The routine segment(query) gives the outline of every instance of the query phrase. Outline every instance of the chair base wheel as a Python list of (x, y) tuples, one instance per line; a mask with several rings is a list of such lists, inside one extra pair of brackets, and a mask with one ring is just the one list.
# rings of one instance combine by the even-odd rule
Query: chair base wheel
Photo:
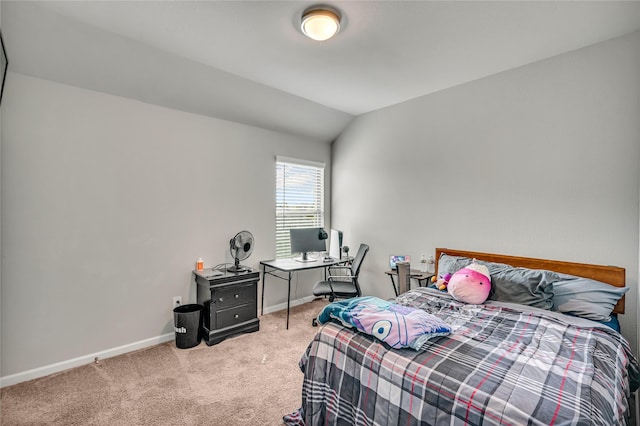
[(317, 327), (318, 325), (317, 319), (315, 318), (313, 318), (312, 321), (312, 325), (313, 327)]

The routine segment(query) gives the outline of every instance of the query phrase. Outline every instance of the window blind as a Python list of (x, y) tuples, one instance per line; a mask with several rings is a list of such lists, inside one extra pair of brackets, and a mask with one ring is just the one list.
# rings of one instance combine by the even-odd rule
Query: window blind
[(279, 157), (276, 160), (276, 258), (286, 258), (291, 256), (289, 233), (289, 229), (296, 228), (324, 227), (324, 164)]

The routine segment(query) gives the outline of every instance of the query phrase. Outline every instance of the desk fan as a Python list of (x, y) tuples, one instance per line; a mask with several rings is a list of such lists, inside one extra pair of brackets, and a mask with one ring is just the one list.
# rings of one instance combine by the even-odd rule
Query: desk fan
[(234, 236), (230, 241), (230, 252), (234, 260), (234, 265), (227, 268), (227, 271), (236, 273), (249, 271), (247, 267), (240, 265), (240, 261), (248, 258), (252, 252), (254, 243), (254, 236), (248, 231), (241, 231)]

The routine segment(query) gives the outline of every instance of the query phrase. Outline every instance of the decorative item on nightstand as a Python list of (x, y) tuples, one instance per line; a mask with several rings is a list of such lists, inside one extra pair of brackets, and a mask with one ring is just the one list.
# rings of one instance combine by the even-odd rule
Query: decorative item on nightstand
[(390, 255), (389, 260), (389, 267), (390, 269), (395, 271), (397, 267), (397, 263), (402, 262), (408, 262), (412, 261), (410, 255)]

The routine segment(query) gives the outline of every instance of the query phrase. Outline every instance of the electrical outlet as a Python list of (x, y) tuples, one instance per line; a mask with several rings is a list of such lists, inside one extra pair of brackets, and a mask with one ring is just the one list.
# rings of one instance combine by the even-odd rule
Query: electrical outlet
[(182, 297), (180, 296), (177, 296), (173, 297), (172, 309), (176, 308), (177, 307), (182, 305)]

